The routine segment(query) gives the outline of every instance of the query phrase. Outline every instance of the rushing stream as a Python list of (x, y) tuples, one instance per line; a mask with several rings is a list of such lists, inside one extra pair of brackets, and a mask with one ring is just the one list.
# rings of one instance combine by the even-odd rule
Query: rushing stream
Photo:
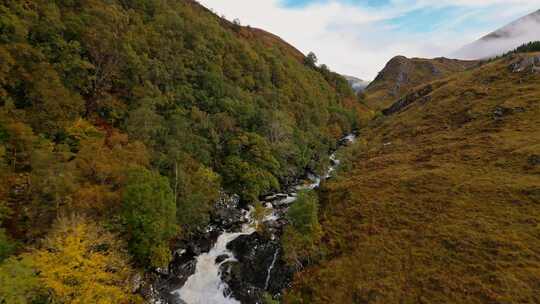
[[(249, 236), (255, 232), (256, 223), (252, 216), (253, 210), (243, 211), (243, 219), (244, 223), (239, 231), (222, 231), (209, 251), (198, 255), (195, 259), (195, 269), (193, 274), (189, 276), (183, 285), (179, 288), (171, 291), (172, 295), (179, 299), (177, 303), (196, 304), (240, 304), (241, 302), (233, 297), (228, 285), (222, 280), (223, 270), (228, 263), (238, 261), (234, 254), (227, 246), (241, 236)], [(339, 164), (335, 152), (330, 156), (331, 164), (324, 176), (309, 175), (307, 180), (292, 188), (288, 192), (275, 194), (264, 198), (265, 206), (268, 210), (268, 214), (262, 222), (278, 221), (286, 210), (287, 206), (295, 201), (299, 190), (314, 189), (319, 187), (322, 179), (329, 178)], [(264, 278), (261, 289), (264, 285), (264, 290), (268, 290), (274, 268), (280, 253), (279, 247), (271, 252), (273, 252), (265, 273), (260, 273)], [(343, 138), (341, 143), (346, 144), (354, 141), (356, 137), (352, 134)], [(278, 208), (283, 211), (277, 213)], [(164, 303), (160, 301), (156, 303)]]
[(233, 233), (225, 232), (219, 236), (213, 248), (208, 253), (204, 253), (197, 257), (196, 269), (194, 274), (188, 279), (182, 288), (174, 292), (185, 302), (189, 304), (230, 304), (241, 303), (225, 295), (225, 291), (226, 285), (221, 282), (220, 266), (229, 261), (234, 261), (235, 259), (232, 253), (226, 248), (227, 244), (241, 235), (247, 235), (253, 233), (255, 230), (252, 225), (251, 212), (246, 215), (248, 223), (244, 224), (241, 232)]

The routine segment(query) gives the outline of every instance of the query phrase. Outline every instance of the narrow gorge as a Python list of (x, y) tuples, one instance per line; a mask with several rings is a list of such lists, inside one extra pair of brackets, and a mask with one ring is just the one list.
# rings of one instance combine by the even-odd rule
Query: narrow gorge
[(217, 203), (217, 208), (223, 208), (218, 214), (224, 214), (227, 218), (215, 219), (207, 229), (206, 235), (182, 248), (177, 248), (174, 260), (167, 271), (161, 271), (162, 275), (155, 285), (156, 295), (155, 304), (221, 304), (262, 303), (264, 294), (277, 297), (291, 282), (295, 269), (282, 261), (282, 249), (279, 241), (284, 225), (288, 224), (284, 217), (289, 206), (295, 202), (299, 191), (315, 191), (325, 179), (330, 178), (340, 164), (337, 154), (341, 148), (353, 143), (357, 137), (350, 133), (339, 141), (338, 149), (329, 155), (330, 165), (322, 175), (307, 173), (303, 179), (299, 179), (295, 184), (286, 186), (285, 191), (264, 196), (262, 202), (264, 207), (263, 216), (258, 222), (254, 217), (255, 209), (251, 206), (241, 206), (237, 195), (229, 196), (226, 202)]

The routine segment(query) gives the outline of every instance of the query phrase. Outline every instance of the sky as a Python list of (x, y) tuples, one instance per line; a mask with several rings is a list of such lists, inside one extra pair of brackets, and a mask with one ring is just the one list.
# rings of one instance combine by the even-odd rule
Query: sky
[(337, 72), (371, 81), (390, 59), (397, 55), (416, 57), (431, 58), (450, 55), (463, 46), (521, 17), (540, 9), (540, 0), (198, 0), (202, 4), (230, 20), (239, 19), (242, 25), (248, 25), (266, 30), (279, 36), (304, 53), (314, 52), (319, 59), (319, 63), (324, 63)]

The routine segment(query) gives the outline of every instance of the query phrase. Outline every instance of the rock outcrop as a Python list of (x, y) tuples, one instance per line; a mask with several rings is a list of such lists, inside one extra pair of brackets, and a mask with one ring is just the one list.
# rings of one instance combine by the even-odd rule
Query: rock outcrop
[(511, 72), (516, 73), (540, 73), (540, 54), (519, 54), (511, 57), (512, 62), (508, 67)]
[(389, 107), (390, 105), (416, 87), (425, 83), (448, 76), (454, 73), (463, 71), (477, 65), (477, 61), (466, 61), (443, 58), (428, 59), (416, 58), (407, 58), (403, 56), (396, 56), (389, 61), (373, 82), (365, 89), (366, 99), (366, 103), (371, 109), (380, 110)]

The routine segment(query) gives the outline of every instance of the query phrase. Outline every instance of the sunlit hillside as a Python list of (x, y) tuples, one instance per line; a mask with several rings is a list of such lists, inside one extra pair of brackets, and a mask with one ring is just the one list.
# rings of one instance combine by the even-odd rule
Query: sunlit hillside
[(349, 162), (338, 178), (327, 183), (322, 190), (321, 225), (324, 231), (321, 260), (297, 274), (293, 289), (288, 294), (286, 303), (535, 303), (540, 301), (540, 239), (539, 235), (540, 169), (540, 53), (512, 55), (475, 69), (454, 75), (429, 84), (429, 92), (390, 116), (379, 118), (360, 133), (361, 141), (348, 152)]

